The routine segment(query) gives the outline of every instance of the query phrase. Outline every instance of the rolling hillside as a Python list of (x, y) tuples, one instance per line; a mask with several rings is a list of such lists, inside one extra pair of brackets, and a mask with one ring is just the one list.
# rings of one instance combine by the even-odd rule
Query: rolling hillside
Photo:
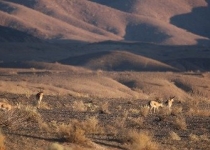
[(155, 60), (138, 55), (129, 52), (121, 51), (113, 51), (111, 52), (107, 51), (103, 51), (105, 52), (101, 52), (88, 54), (72, 57), (59, 61), (62, 63), (72, 65), (80, 66), (95, 70), (99, 69), (106, 70), (111, 71), (109, 70), (116, 71), (165, 71), (176, 71), (176, 69), (170, 66)]
[[(0, 16), (1, 18), (0, 25), (6, 27), (25, 32), (41, 39), (50, 40), (66, 40), (73, 41), (94, 42), (108, 40), (118, 40), (146, 42), (168, 45), (195, 45), (197, 44), (208, 45), (209, 43), (210, 32), (204, 32), (209, 30), (209, 8), (208, 1), (202, 0), (198, 2), (194, 0), (178, 1), (167, 1), (167, 2), (155, 0), (156, 1), (148, 0), (149, 1), (141, 0), (120, 0), (113, 1), (109, 0), (105, 1), (93, 0), (80, 0), (74, 1), (62, 0), (64, 1), (56, 0), (32, 0), (28, 1), (18, 0), (2, 0), (0, 3)], [(195, 17), (199, 21), (193, 22), (193, 21)], [(190, 26), (188, 25), (188, 21), (191, 21)]]

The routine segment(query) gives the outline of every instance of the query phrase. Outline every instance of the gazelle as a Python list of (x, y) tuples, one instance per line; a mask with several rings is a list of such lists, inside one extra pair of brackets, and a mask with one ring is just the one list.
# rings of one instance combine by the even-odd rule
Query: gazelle
[(9, 104), (5, 102), (0, 102), (0, 109), (4, 111), (10, 111), (12, 109), (12, 105)]
[(166, 103), (168, 107), (169, 111), (171, 111), (171, 108), (174, 101), (175, 95), (174, 97), (170, 97), (170, 99), (168, 99)]
[(163, 107), (163, 104), (155, 101), (150, 101), (149, 104), (151, 112), (153, 108), (154, 112), (154, 113), (156, 112), (154, 111), (159, 109), (159, 107)]
[(40, 91), (40, 92), (36, 94), (36, 99), (38, 102), (38, 107), (39, 107), (43, 98), (44, 93), (42, 92), (44, 91)]
[(19, 109), (20, 108), (20, 104), (18, 102), (16, 106), (13, 106), (9, 104), (6, 102), (0, 102), (0, 110), (6, 111), (10, 111), (12, 109), (18, 108)]

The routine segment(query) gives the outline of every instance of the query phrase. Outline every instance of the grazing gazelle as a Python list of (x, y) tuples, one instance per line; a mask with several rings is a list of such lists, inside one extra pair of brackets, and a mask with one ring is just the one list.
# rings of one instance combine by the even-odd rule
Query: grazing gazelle
[(20, 109), (20, 104), (18, 103), (17, 102), (16, 106), (13, 106), (9, 104), (6, 102), (0, 102), (0, 110), (6, 111), (10, 111), (10, 110), (18, 108), (16, 109)]
[(170, 99), (168, 99), (166, 103), (168, 107), (169, 111), (171, 111), (172, 104), (174, 101), (175, 95), (174, 97), (170, 97)]
[(42, 91), (36, 94), (36, 99), (38, 102), (38, 107), (39, 107), (43, 98), (44, 93)]
[(163, 107), (163, 104), (155, 101), (150, 101), (149, 104), (151, 112), (153, 108), (154, 112), (154, 113), (156, 112), (154, 111), (159, 109), (159, 107)]
[(9, 104), (5, 102), (0, 102), (0, 109), (4, 111), (10, 111), (12, 108), (13, 107)]

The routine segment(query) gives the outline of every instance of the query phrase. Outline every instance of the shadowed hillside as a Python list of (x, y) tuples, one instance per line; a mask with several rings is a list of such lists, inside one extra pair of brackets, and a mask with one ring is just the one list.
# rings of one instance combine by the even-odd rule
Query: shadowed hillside
[[(195, 34), (200, 35), (205, 37), (210, 38), (210, 2), (209, 0), (207, 0), (205, 1), (209, 4), (206, 6), (205, 6), (193, 8), (191, 12), (183, 14), (176, 15), (174, 16), (170, 19), (171, 23), (177, 26), (177, 27), (185, 29), (190, 32)], [(199, 23), (196, 23), (197, 22)]]
[(3, 27), (5, 26), (0, 26), (0, 42), (41, 42), (41, 40), (31, 35), (26, 33), (27, 32), (22, 32), (11, 28)]
[(142, 56), (123, 51), (114, 51), (110, 52), (106, 51), (105, 52), (101, 52), (88, 54), (79, 56), (71, 57), (60, 61), (61, 63), (86, 67), (92, 69), (96, 70), (99, 69), (105, 70), (122, 71), (171, 71), (175, 71), (176, 69), (171, 67), (171, 66), (165, 64)]

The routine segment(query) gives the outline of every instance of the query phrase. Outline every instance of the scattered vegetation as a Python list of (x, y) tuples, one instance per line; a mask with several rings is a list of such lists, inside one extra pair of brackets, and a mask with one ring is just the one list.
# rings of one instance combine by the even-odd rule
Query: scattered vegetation
[[(191, 102), (196, 105), (183, 103), (182, 105), (174, 105), (171, 112), (165, 107), (161, 108), (160, 111), (154, 114), (149, 112), (149, 107), (144, 105), (136, 106), (135, 102), (123, 105), (114, 106), (115, 109), (111, 108), (110, 102), (93, 101), (84, 101), (80, 99), (72, 101), (68, 108), (61, 104), (66, 110), (69, 108), (73, 108), (73, 114), (76, 114), (75, 119), (71, 118), (68, 120), (56, 122), (56, 120), (46, 121), (43, 115), (47, 112), (55, 111), (48, 108), (48, 102), (43, 102), (40, 110), (36, 106), (19, 104), (16, 108), (10, 111), (0, 111), (0, 126), (4, 129), (6, 129), (11, 132), (26, 129), (30, 126), (36, 126), (38, 132), (39, 129), (41, 134), (45, 133), (45, 136), (53, 137), (55, 143), (49, 144), (48, 150), (72, 150), (80, 148), (69, 147), (62, 143), (73, 144), (90, 149), (94, 147), (95, 142), (97, 143), (100, 138), (107, 141), (114, 141), (120, 143), (122, 149), (143, 150), (161, 150), (163, 145), (159, 143), (160, 139), (157, 138), (163, 133), (158, 133), (154, 130), (163, 131), (159, 128), (165, 128), (164, 135), (168, 135), (166, 139), (163, 143), (165, 146), (174, 142), (178, 142), (187, 139), (185, 138), (181, 138), (183, 133), (187, 136), (189, 140), (193, 143), (200, 141), (208, 142), (209, 140), (208, 134), (198, 135), (192, 133), (191, 124), (187, 125), (186, 117), (194, 117), (195, 115), (202, 116), (207, 116), (194, 109), (199, 108), (201, 105), (195, 101)], [(0, 150), (1, 150), (1, 144), (4, 149), (4, 141), (5, 137), (2, 133), (0, 136)], [(69, 112), (62, 112), (61, 107), (57, 108), (61, 116), (62, 115)], [(76, 118), (78, 114), (84, 114), (83, 118)], [(170, 148), (172, 149), (176, 149), (176, 144)], [(51, 108), (56, 108), (53, 104)], [(180, 130), (185, 130), (182, 134)], [(169, 128), (172, 131), (167, 132)], [(131, 106), (135, 104), (135, 108)], [(192, 109), (188, 107), (192, 105)], [(183, 109), (187, 106), (187, 109)], [(108, 118), (112, 120), (106, 120)]]

